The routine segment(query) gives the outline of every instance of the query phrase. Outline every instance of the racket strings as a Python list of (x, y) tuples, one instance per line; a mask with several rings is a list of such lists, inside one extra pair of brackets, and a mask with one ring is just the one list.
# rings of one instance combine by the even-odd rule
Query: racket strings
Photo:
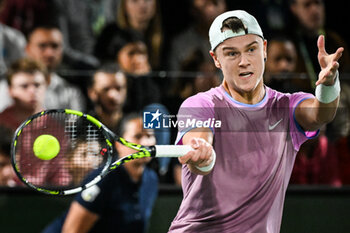
[[(35, 186), (46, 189), (63, 189), (79, 187), (88, 174), (94, 170), (102, 166), (105, 162), (107, 155), (101, 152), (106, 146), (105, 138), (100, 129), (95, 125), (83, 117), (78, 116), (61, 112), (55, 112), (39, 116), (35, 118), (23, 128), (17, 139), (17, 144), (15, 153), (16, 155), (15, 163), (23, 179)], [(48, 134), (57, 138), (60, 144), (60, 150), (57, 156), (50, 160), (43, 160), (36, 157), (33, 151), (33, 144), (36, 138), (44, 134)]]

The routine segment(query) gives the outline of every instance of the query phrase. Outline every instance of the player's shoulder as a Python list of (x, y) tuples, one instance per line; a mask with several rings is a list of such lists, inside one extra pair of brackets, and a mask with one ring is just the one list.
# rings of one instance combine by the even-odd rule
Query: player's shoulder
[(217, 86), (219, 87), (212, 88), (209, 90), (204, 92), (200, 92), (190, 97), (189, 97), (182, 103), (181, 107), (210, 107), (214, 106), (214, 99), (221, 98), (222, 100), (222, 96), (223, 94), (221, 90), (221, 86)]
[(299, 102), (305, 99), (314, 98), (314, 97), (312, 94), (304, 92), (300, 92), (288, 93), (281, 92), (271, 88), (267, 87), (266, 86), (266, 90), (270, 101), (273, 100), (277, 102), (286, 102), (290, 103)]

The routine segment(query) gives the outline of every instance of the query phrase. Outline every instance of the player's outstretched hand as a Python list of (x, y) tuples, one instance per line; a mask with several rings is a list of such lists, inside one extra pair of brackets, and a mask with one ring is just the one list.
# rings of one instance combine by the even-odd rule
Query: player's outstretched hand
[(209, 166), (213, 160), (214, 159), (212, 155), (213, 149), (212, 145), (205, 140), (201, 138), (192, 138), (190, 144), (194, 150), (189, 152), (185, 155), (181, 157), (179, 157), (179, 162), (182, 164), (187, 164), (190, 166), (190, 170), (194, 171), (193, 170), (194, 167), (200, 167), (198, 168)]
[(338, 48), (336, 52), (332, 54), (328, 54), (325, 49), (325, 40), (323, 35), (320, 35), (317, 42), (318, 50), (319, 50), (318, 55), (318, 60), (321, 68), (321, 72), (319, 73), (319, 77), (316, 83), (316, 85), (323, 84), (327, 86), (330, 86), (334, 84), (334, 81), (339, 65), (338, 61), (341, 56), (344, 49), (343, 47)]

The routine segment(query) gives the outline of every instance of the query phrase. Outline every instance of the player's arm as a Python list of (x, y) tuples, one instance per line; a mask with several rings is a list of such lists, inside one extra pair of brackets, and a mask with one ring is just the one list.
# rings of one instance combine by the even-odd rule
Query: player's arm
[(72, 203), (68, 213), (66, 219), (62, 228), (62, 233), (85, 233), (89, 231), (98, 219), (98, 215), (88, 210), (77, 202), (76, 201), (72, 202)]
[(215, 158), (213, 154), (213, 149), (212, 145), (213, 141), (213, 132), (208, 128), (197, 128), (191, 130), (184, 135), (182, 141), (184, 145), (191, 145), (194, 150), (189, 152), (185, 155), (179, 158), (179, 162), (182, 164), (187, 164), (187, 165), (191, 172), (201, 175), (205, 175), (210, 173), (211, 169), (208, 171), (204, 171), (200, 169), (202, 168), (211, 167), (215, 162)]
[(321, 69), (316, 85), (316, 98), (312, 99), (306, 99), (298, 105), (295, 111), (295, 116), (298, 123), (302, 126), (304, 130), (314, 131), (320, 128), (325, 124), (333, 120), (339, 103), (339, 96), (340, 88), (338, 70), (339, 65), (338, 60), (342, 56), (343, 48), (338, 48), (336, 52), (332, 54), (328, 54), (325, 50), (325, 45), (324, 36), (320, 36), (317, 43), (318, 49), (318, 59)]

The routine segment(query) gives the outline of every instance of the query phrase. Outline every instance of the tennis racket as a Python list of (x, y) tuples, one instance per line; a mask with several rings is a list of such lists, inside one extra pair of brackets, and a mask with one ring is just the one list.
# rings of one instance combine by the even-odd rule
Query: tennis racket
[[(129, 142), (115, 134), (95, 118), (89, 115), (78, 111), (66, 109), (54, 109), (40, 112), (30, 117), (19, 126), (14, 135), (11, 148), (12, 164), (17, 175), (22, 182), (31, 188), (43, 193), (53, 195), (68, 195), (77, 193), (99, 182), (103, 177), (123, 164), (139, 158), (150, 157), (178, 157), (184, 155), (189, 151), (192, 150), (190, 146), (163, 145), (145, 146)], [(54, 145), (58, 152), (53, 158), (46, 159), (38, 158), (37, 152), (34, 152), (33, 145), (41, 135), (49, 135), (49, 137), (57, 139), (58, 147)], [(120, 143), (136, 151), (136, 152), (127, 156), (117, 159), (114, 146), (115, 141)], [(98, 175), (82, 183), (89, 173), (98, 169)], [(43, 147), (52, 144), (45, 144), (45, 140), (41, 143)], [(48, 149), (52, 149), (50, 145)]]

